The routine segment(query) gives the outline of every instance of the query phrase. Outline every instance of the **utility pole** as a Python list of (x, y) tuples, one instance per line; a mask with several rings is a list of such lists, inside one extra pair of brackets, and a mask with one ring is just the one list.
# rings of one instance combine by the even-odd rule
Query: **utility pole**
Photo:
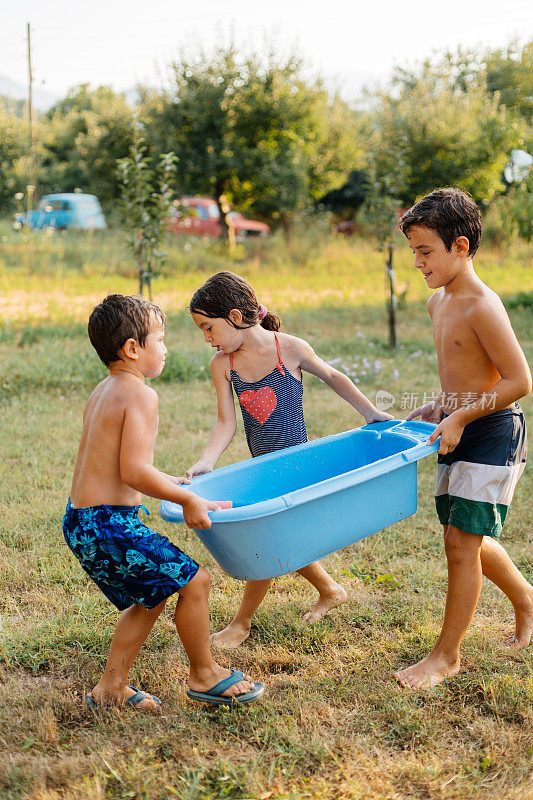
[(33, 80), (31, 60), (31, 41), (30, 24), (28, 21), (27, 26), (28, 62), (28, 110), (30, 141), (30, 184), (32, 188), (28, 187), (28, 202), (31, 202), (29, 195), (31, 194), (33, 198), (37, 199), (37, 175), (36, 150), (35, 111), (34, 113), (32, 86)]

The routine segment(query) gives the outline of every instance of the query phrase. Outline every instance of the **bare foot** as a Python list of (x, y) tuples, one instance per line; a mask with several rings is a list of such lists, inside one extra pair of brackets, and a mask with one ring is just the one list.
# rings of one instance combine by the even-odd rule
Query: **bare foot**
[(503, 646), (507, 648), (521, 648), (529, 645), (533, 634), (533, 591), (532, 589), (531, 596), (527, 598), (523, 605), (515, 609), (515, 632), (504, 640)]
[(324, 595), (320, 595), (317, 601), (311, 610), (304, 614), (303, 618), (303, 622), (311, 625), (317, 622), (323, 617), (332, 609), (346, 602), (348, 595), (341, 585), (335, 584), (336, 588)]
[[(194, 678), (191, 676), (189, 680), (189, 688), (197, 692), (205, 692), (211, 689), (217, 684), (232, 674), (232, 670), (224, 668), (216, 663), (214, 671), (210, 671), (208, 675), (203, 675), (202, 678)], [(222, 696), (235, 696), (241, 694), (245, 694), (253, 690), (255, 685), (250, 675), (244, 674), (243, 679), (232, 685), (222, 693)]]
[(212, 645), (224, 649), (235, 649), (245, 641), (250, 636), (250, 626), (247, 627), (234, 621), (232, 621), (227, 627), (211, 636), (210, 639)]
[[(127, 686), (118, 692), (110, 690), (106, 690), (96, 686), (89, 695), (98, 706), (121, 706), (125, 704), (128, 699), (134, 696), (137, 692), (134, 688)], [(136, 710), (143, 711), (149, 711), (160, 710), (160, 703), (156, 702), (152, 695), (146, 693), (148, 696), (131, 706)]]
[(428, 656), (412, 666), (394, 673), (394, 676), (401, 685), (408, 688), (428, 688), (436, 686), (441, 683), (447, 678), (456, 675), (460, 669), (460, 659), (452, 663), (435, 653), (430, 653)]

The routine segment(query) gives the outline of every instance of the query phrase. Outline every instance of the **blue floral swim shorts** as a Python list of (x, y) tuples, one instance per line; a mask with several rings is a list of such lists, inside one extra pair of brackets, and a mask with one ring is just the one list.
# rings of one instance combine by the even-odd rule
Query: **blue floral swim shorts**
[(138, 519), (138, 510), (144, 506), (117, 506), (103, 505), (73, 509), (69, 499), (63, 521), (63, 530), (66, 542), (81, 564), (83, 568), (104, 594), (121, 611), (137, 603), (151, 609), (176, 592), (190, 581), (198, 571), (199, 565), (165, 537), (151, 530)]

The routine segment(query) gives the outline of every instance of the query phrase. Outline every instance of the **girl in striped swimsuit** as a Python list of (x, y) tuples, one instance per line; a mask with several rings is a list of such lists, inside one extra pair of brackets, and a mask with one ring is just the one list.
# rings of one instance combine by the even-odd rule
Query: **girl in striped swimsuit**
[[(211, 360), (211, 372), (217, 394), (218, 418), (207, 446), (200, 459), (186, 473), (188, 478), (211, 471), (235, 434), (236, 420), (232, 386), (240, 404), (249, 449), (253, 457), (305, 442), (307, 438), (302, 402), (303, 391), (302, 370), (308, 371), (321, 379), (360, 413), (368, 423), (393, 418), (388, 414), (380, 412), (355, 386), (350, 379), (321, 360), (306, 341), (280, 332), (281, 320), (258, 302), (251, 286), (241, 276), (228, 272), (219, 272), (196, 291), (189, 306), (192, 317), (209, 344), (218, 351)], [(213, 643), (223, 647), (237, 647), (249, 636), (253, 615), (265, 596), (272, 580), (246, 581), (243, 600), (237, 614), (226, 628), (213, 636)], [(297, 571), (319, 591), (319, 597), (314, 606), (303, 618), (308, 623), (313, 623), (347, 599), (346, 591), (330, 577), (318, 561)]]

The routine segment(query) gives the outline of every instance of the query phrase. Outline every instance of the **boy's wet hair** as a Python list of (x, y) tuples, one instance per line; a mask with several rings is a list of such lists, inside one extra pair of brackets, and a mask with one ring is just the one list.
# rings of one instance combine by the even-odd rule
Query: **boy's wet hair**
[[(209, 318), (225, 318), (234, 328), (243, 329), (251, 327), (259, 323), (267, 330), (278, 331), (281, 327), (281, 319), (275, 314), (268, 312), (263, 319), (259, 319), (259, 303), (252, 287), (244, 278), (232, 272), (224, 271), (211, 276), (194, 294), (189, 305), (189, 313), (196, 313)], [(243, 322), (241, 326), (236, 325), (228, 316), (233, 308), (242, 312)]]
[(102, 362), (107, 366), (111, 363), (122, 359), (119, 351), (128, 339), (133, 338), (143, 347), (151, 328), (154, 323), (159, 324), (164, 327), (166, 318), (162, 310), (156, 305), (142, 298), (113, 294), (108, 296), (99, 304), (93, 308), (88, 324), (88, 334), (91, 342)]
[(410, 229), (415, 226), (423, 226), (435, 231), (442, 240), (449, 253), (453, 244), (458, 237), (463, 236), (469, 240), (469, 255), (474, 256), (480, 244), (482, 225), (482, 217), (481, 212), (471, 195), (464, 191), (450, 187), (438, 189), (425, 196), (402, 216), (399, 222), (399, 229), (407, 236)]

